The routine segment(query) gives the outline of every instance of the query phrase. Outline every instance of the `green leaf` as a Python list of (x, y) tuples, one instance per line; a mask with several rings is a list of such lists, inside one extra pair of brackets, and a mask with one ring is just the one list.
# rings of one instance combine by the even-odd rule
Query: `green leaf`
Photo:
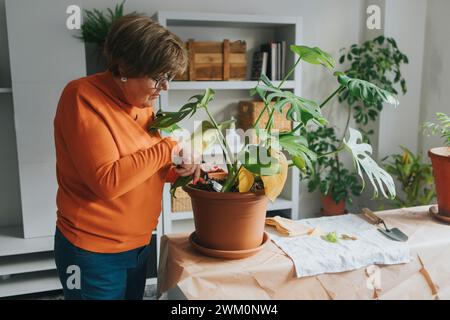
[(364, 186), (365, 184), (363, 172), (367, 175), (374, 189), (374, 197), (378, 197), (378, 190), (380, 189), (384, 197), (393, 199), (396, 195), (395, 185), (392, 177), (383, 169), (378, 166), (374, 160), (370, 157), (372, 153), (372, 148), (369, 144), (363, 143), (358, 143), (362, 141), (362, 136), (360, 132), (352, 128), (349, 128), (349, 136), (348, 140), (344, 139), (344, 144), (347, 151), (349, 151), (353, 158), (353, 163), (357, 170), (358, 174), (361, 178)]
[(327, 53), (323, 51), (317, 47), (311, 48), (313, 47), (294, 45), (290, 46), (291, 51), (295, 53), (304, 61), (311, 64), (317, 65), (321, 65), (331, 70), (335, 68), (335, 62), (333, 58)]
[(259, 175), (266, 176), (270, 176), (279, 173), (280, 167), (278, 159), (270, 155), (270, 153), (268, 149), (262, 146), (253, 144), (246, 145), (239, 153), (238, 158), (239, 160), (246, 169), (252, 173)]
[(398, 99), (391, 93), (385, 90), (381, 89), (375, 85), (367, 81), (354, 78), (348, 76), (341, 72), (335, 72), (334, 76), (337, 76), (339, 83), (344, 86), (349, 90), (349, 94), (354, 97), (361, 99), (367, 103), (374, 103), (378, 100), (376, 99), (380, 99), (384, 102), (394, 105), (395, 107), (399, 105)]
[(259, 84), (255, 89), (266, 104), (270, 104), (274, 100), (278, 101), (273, 106), (277, 112), (282, 113), (282, 109), (289, 104), (289, 108), (286, 114), (287, 120), (301, 122), (305, 125), (310, 121), (312, 121), (321, 126), (328, 123), (326, 119), (322, 116), (321, 111), (318, 105), (315, 101), (310, 100), (297, 96), (292, 92), (287, 90), (283, 90), (263, 84)]
[[(308, 147), (308, 143), (305, 137), (291, 133), (287, 133), (279, 135), (279, 142), (280, 146), (292, 156), (295, 165), (299, 164), (300, 169), (304, 170), (305, 165), (302, 165), (302, 163), (306, 164), (306, 167), (312, 171), (314, 171), (313, 163), (317, 160), (317, 155)], [(294, 161), (294, 157), (297, 159)]]
[(322, 239), (328, 242), (333, 243), (337, 243), (338, 241), (338, 237), (336, 232), (332, 232), (328, 233), (322, 236)]
[(175, 124), (181, 121), (187, 117), (191, 117), (197, 110), (197, 108), (205, 108), (214, 98), (214, 90), (207, 88), (203, 95), (195, 95), (189, 98), (189, 102), (182, 106), (179, 111), (173, 112), (158, 112), (154, 121), (149, 125), (149, 130), (158, 129), (166, 129), (171, 127)]
[(185, 177), (180, 176), (171, 186), (170, 192), (173, 198), (174, 197), (175, 199), (175, 192), (177, 188), (185, 186), (192, 180), (192, 176), (183, 176)]

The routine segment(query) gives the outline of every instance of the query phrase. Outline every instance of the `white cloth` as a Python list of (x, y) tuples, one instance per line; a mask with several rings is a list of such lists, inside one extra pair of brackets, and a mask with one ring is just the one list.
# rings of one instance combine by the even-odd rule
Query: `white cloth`
[[(375, 226), (356, 215), (349, 214), (345, 215), (301, 220), (297, 222), (314, 228), (319, 228), (323, 233), (336, 232), (339, 237), (338, 243), (331, 243), (322, 239), (320, 235), (291, 237), (282, 236), (275, 231), (269, 230), (272, 241), (278, 246), (293, 260), (296, 270), (297, 277), (311, 276), (326, 273), (337, 273), (357, 269), (375, 264), (401, 264), (410, 262), (410, 252), (407, 243), (390, 240), (380, 233)], [(339, 238), (343, 234), (357, 237), (357, 240), (343, 240)]]

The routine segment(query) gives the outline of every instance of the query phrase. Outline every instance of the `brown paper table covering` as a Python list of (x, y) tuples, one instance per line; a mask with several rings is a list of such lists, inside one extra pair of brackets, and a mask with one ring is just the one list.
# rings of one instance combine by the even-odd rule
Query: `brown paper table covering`
[[(204, 256), (198, 253), (189, 245), (188, 234), (176, 234), (163, 236), (161, 240), (159, 269), (158, 270), (158, 293), (161, 294), (177, 286), (187, 299), (450, 299), (450, 226), (434, 220), (428, 213), (428, 206), (376, 212), (386, 221), (388, 227), (396, 226), (410, 236), (408, 242), (411, 252), (411, 262), (407, 264), (387, 266), (371, 266), (353, 271), (299, 278), (295, 277), (294, 265), (290, 258), (271, 241), (257, 255), (241, 260), (223, 260)], [(370, 276), (372, 268), (379, 269), (374, 276)]]

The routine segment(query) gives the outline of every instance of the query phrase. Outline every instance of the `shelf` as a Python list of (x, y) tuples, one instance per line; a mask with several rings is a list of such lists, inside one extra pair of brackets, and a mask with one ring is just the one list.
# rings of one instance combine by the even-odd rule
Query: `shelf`
[(0, 93), (12, 93), (12, 88), (0, 88)]
[(290, 200), (285, 199), (281, 198), (277, 198), (274, 203), (273, 203), (269, 201), (268, 207), (267, 211), (279, 210), (288, 209), (292, 209), (293, 202)]
[(193, 212), (191, 211), (188, 211), (184, 212), (175, 212), (171, 213), (171, 220), (174, 221), (185, 220), (189, 219), (193, 219)]
[[(249, 90), (253, 88), (257, 85), (257, 81), (174, 81), (170, 83), (169, 90), (203, 90), (209, 88), (216, 90)], [(294, 89), (295, 85), (295, 81), (289, 80), (284, 83), (282, 87), (284, 89)], [(272, 81), (273, 85), (278, 86), (280, 83), (280, 81)]]
[[(274, 203), (273, 203), (269, 201), (267, 211), (279, 210), (288, 209), (292, 209), (293, 202), (290, 200), (281, 198), (277, 198), (279, 199), (276, 199)], [(184, 212), (172, 212), (171, 215), (171, 220), (173, 221), (177, 221), (193, 219), (193, 215), (192, 211), (186, 211)]]
[(56, 268), (53, 252), (45, 252), (43, 253), (39, 253), (22, 255), (18, 255), (7, 257), (0, 257), (0, 276), (34, 272), (38, 271), (55, 270)]
[(32, 293), (49, 291), (58, 290), (62, 289), (56, 270), (51, 270), (49, 271), (37, 272), (20, 275), (14, 275), (9, 278), (5, 280), (0, 280), (0, 297), (14, 296)]
[(0, 256), (6, 256), (23, 254), (40, 252), (49, 251), (53, 251), (54, 241), (54, 236), (45, 237), (41, 237), (25, 239), (23, 237), (23, 232), (21, 227), (2, 227), (0, 230)]
[(248, 27), (252, 28), (257, 27), (282, 27), (288, 25), (294, 25), (300, 21), (299, 17), (287, 16), (259, 15), (229, 14), (207, 13), (173, 11), (159, 11), (157, 14), (157, 20), (168, 26), (180, 26), (211, 27), (227, 27), (244, 28)]

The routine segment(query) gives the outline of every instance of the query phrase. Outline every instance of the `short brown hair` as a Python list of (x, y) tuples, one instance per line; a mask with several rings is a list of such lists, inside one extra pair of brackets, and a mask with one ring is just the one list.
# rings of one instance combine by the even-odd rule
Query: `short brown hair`
[(169, 76), (174, 76), (184, 71), (187, 63), (187, 54), (183, 43), (179, 37), (145, 15), (137, 14), (128, 14), (118, 19), (111, 27), (104, 44), (104, 51), (107, 61), (108, 68), (115, 76), (123, 76), (131, 78), (145, 76), (156, 77), (167, 73)]

